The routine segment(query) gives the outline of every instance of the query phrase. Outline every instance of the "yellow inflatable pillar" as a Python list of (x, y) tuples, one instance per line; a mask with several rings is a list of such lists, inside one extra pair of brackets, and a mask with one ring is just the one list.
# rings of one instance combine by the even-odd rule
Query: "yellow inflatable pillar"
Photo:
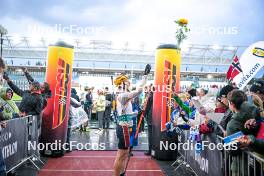
[(153, 140), (153, 148), (152, 155), (156, 158), (162, 160), (172, 160), (176, 158), (176, 152), (174, 148), (168, 149), (162, 148), (162, 146), (166, 147), (167, 146), (173, 146), (175, 145), (170, 143), (177, 143), (177, 138), (168, 138), (166, 134), (166, 128), (165, 124), (170, 121), (173, 106), (174, 102), (172, 95), (172, 91), (179, 91), (180, 87), (180, 71), (181, 57), (180, 50), (177, 49), (175, 45), (165, 44), (167, 45), (162, 45), (157, 48), (155, 59), (155, 77), (154, 81), (155, 89), (153, 103), (153, 110), (152, 114), (153, 126), (153, 135), (156, 138), (152, 138)]
[[(59, 42), (54, 45), (48, 46), (48, 59), (46, 71), (46, 82), (50, 84), (50, 88), (52, 93), (52, 98), (48, 98), (48, 103), (43, 113), (42, 122), (42, 135), (41, 137), (42, 143), (59, 143), (64, 144), (66, 141), (67, 128), (69, 115), (70, 103), (71, 89), (72, 69), (74, 53), (73, 46), (68, 45), (63, 42)], [(45, 149), (45, 154), (50, 155), (61, 155), (64, 153), (62, 147), (56, 150)]]

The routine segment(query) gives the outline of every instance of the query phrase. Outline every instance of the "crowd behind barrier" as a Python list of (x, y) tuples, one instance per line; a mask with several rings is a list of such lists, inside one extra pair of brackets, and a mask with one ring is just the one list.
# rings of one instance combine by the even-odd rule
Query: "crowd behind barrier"
[[(223, 175), (228, 176), (239, 175), (263, 175), (263, 166), (264, 156), (252, 152), (258, 152), (263, 155), (263, 132), (264, 128), (263, 121), (264, 115), (263, 106), (264, 84), (263, 80), (256, 80), (249, 89), (245, 91), (239, 90), (233, 85), (227, 85), (220, 89), (215, 86), (209, 89), (203, 89), (191, 88), (183, 93), (175, 93), (171, 104), (167, 105), (172, 109), (170, 121), (165, 124), (166, 128), (166, 133), (168, 137), (178, 136), (177, 146), (178, 152), (178, 158), (171, 166), (178, 164), (175, 169), (176, 170), (184, 164), (193, 173), (200, 176), (211, 175), (219, 176)], [(219, 136), (225, 136), (224, 140)], [(238, 142), (234, 144), (235, 140)]]
[[(182, 131), (178, 136), (178, 142), (181, 143), (188, 143), (188, 144), (190, 150), (186, 150), (180, 146), (178, 149), (178, 156), (176, 161), (171, 166), (175, 166), (175, 170), (179, 169), (179, 167), (184, 166), (191, 172), (196, 175), (201, 176), (212, 176), (210, 175), (219, 176), (235, 176), (233, 175), (242, 176), (264, 176), (264, 156), (257, 153), (246, 150), (243, 150), (241, 155), (238, 155), (237, 160), (239, 161), (238, 168), (238, 173), (232, 173), (231, 168), (232, 161), (232, 157), (237, 157), (235, 156), (231, 156), (230, 151), (226, 150), (219, 150), (217, 149), (211, 150), (207, 147), (205, 147), (200, 151), (195, 150), (195, 148), (192, 150), (190, 146), (195, 144), (195, 142), (189, 144), (190, 140), (190, 135), (189, 131)], [(208, 143), (223, 144), (223, 137), (217, 135), (213, 133), (209, 134), (203, 134), (201, 137), (202, 141), (208, 141)]]
[(27, 161), (30, 161), (35, 166), (39, 169), (32, 159), (37, 158), (38, 152), (39, 151), (32, 148), (33, 147), (28, 147), (28, 143), (34, 144), (34, 143), (38, 144), (38, 136), (37, 121), (37, 117), (35, 116), (28, 116), (24, 117), (13, 119), (6, 121), (7, 125), (6, 128), (2, 128), (0, 136), (0, 148), (3, 155), (7, 173), (15, 169), (19, 166)]

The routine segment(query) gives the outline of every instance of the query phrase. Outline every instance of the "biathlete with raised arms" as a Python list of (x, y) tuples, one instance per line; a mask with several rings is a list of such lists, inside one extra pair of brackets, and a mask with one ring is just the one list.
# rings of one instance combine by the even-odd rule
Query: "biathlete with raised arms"
[(144, 86), (146, 83), (147, 79), (147, 75), (149, 74), (151, 67), (148, 63), (145, 68), (144, 75), (142, 81), (140, 85), (136, 91), (130, 91), (130, 83), (127, 77), (123, 75), (117, 77), (114, 82), (116, 86), (122, 86), (123, 90), (117, 97), (116, 106), (117, 113), (118, 119), (117, 117), (116, 133), (118, 140), (118, 149), (116, 157), (114, 164), (114, 168), (115, 176), (117, 176), (124, 175), (126, 162), (127, 157), (128, 157), (130, 142), (129, 127), (133, 127), (133, 117), (138, 115), (133, 112), (132, 105), (131, 101), (136, 97), (140, 95), (143, 90)]

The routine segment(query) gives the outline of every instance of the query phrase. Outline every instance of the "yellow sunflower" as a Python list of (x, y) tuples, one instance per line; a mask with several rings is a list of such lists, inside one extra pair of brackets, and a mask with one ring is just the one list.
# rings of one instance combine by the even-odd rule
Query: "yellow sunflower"
[(182, 18), (178, 20), (179, 23), (185, 25), (189, 24), (188, 23), (188, 20), (183, 18)]

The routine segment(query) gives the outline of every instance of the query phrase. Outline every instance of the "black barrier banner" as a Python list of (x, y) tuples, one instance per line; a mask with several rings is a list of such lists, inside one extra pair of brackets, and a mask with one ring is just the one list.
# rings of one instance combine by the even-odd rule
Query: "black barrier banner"
[(2, 129), (0, 133), (0, 147), (2, 151), (3, 157), (5, 161), (7, 171), (8, 170), (9, 170), (13, 167), (21, 162), (27, 155), (25, 151), (25, 149), (27, 146), (27, 118), (25, 117), (26, 118), (21, 118), (10, 120), (7, 123), (7, 127)]
[[(187, 163), (190, 164), (191, 168), (195, 171), (197, 175), (202, 176), (206, 176), (210, 175), (216, 176), (220, 176), (224, 175), (221, 164), (222, 159), (221, 155), (222, 155), (221, 151), (219, 151), (216, 147), (214, 150), (210, 150), (213, 146), (211, 145), (219, 143), (216, 135), (212, 133), (213, 134), (206, 135), (202, 135), (202, 141), (204, 141), (204, 144), (209, 145), (209, 143), (212, 147), (204, 146), (204, 147), (202, 151), (200, 151), (200, 153), (195, 150), (195, 145), (193, 150), (188, 150), (186, 156)], [(190, 143), (190, 145), (194, 145), (196, 143)], [(210, 144), (210, 143), (212, 143), (214, 144)]]
[(26, 149), (28, 150), (26, 150), (27, 152), (27, 156), (30, 156), (34, 154), (37, 154), (38, 138), (38, 130), (37, 117), (35, 116), (32, 116), (28, 117), (28, 124), (29, 122), (28, 131), (28, 145)]

